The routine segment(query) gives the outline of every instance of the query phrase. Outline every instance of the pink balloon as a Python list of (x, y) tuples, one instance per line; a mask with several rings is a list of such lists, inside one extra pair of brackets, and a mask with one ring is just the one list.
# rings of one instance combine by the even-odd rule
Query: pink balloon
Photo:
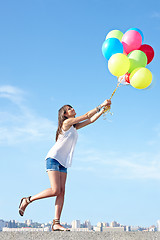
[(130, 30), (128, 31), (124, 34), (122, 38), (122, 42), (124, 50), (127, 54), (134, 50), (138, 50), (140, 47), (142, 43), (142, 37), (140, 33), (134, 30)]

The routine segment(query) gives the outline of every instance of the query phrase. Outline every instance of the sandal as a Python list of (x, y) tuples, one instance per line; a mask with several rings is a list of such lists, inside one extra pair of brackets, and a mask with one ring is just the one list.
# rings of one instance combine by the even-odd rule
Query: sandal
[(25, 209), (23, 210), (22, 211), (21, 207), (23, 200), (26, 200), (27, 202), (26, 208), (28, 204), (31, 203), (31, 199), (30, 201), (31, 196), (28, 197), (22, 198), (20, 202), (19, 209), (19, 213), (22, 217), (24, 215)]
[(64, 229), (60, 228), (54, 229), (54, 226), (58, 224), (60, 225), (60, 220), (58, 219), (54, 219), (53, 222), (52, 227), (52, 231), (71, 231), (68, 229), (62, 228)]

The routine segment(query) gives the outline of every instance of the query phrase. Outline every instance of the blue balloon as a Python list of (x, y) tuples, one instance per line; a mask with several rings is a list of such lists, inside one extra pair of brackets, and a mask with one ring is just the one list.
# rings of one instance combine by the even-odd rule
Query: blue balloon
[(107, 38), (109, 39), (105, 40), (102, 46), (102, 52), (104, 56), (108, 61), (112, 55), (118, 53), (123, 53), (123, 46), (121, 42), (120, 43), (119, 39), (115, 38)]
[(144, 40), (144, 36), (141, 30), (137, 28), (131, 28), (126, 31), (127, 32), (130, 30), (134, 30), (140, 33), (140, 34), (142, 38), (142, 44)]

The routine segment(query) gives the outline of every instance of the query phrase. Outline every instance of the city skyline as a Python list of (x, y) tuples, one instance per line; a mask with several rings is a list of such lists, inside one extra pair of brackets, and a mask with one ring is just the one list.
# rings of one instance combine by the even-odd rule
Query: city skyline
[[(117, 79), (109, 72), (107, 60), (103, 57), (102, 46), (107, 34), (112, 30), (117, 29), (124, 33), (130, 28), (135, 27), (140, 29), (144, 36), (144, 44), (150, 44), (155, 51), (155, 57), (148, 67), (153, 75), (153, 83), (149, 88), (142, 90), (136, 89), (129, 85), (118, 88), (112, 100), (111, 115), (107, 114), (107, 120), (102, 116), (94, 123), (78, 131), (78, 139), (74, 154), (72, 167), (68, 169), (64, 207), (61, 218), (61, 222), (70, 222), (78, 216), (81, 221), (89, 218), (93, 225), (106, 219), (109, 223), (114, 219), (126, 225), (150, 226), (159, 217), (160, 181), (160, 113), (159, 109), (160, 95), (159, 41), (160, 33), (160, 1), (153, 1), (151, 5), (144, 0), (140, 1), (135, 0), (133, 5), (127, 1), (85, 0), (29, 0), (25, 1), (17, 0), (0, 1), (0, 27), (1, 31), (0, 44), (0, 154), (1, 158), (0, 175), (1, 188), (0, 211), (2, 219), (16, 219), (21, 222), (23, 218), (17, 213), (21, 198), (34, 195), (50, 187), (50, 183), (45, 168), (45, 158), (49, 150), (55, 142), (55, 137), (58, 121), (58, 109), (65, 104), (73, 105), (78, 117), (101, 104), (105, 99), (110, 97), (117, 84)], [(31, 219), (41, 222), (48, 222), (54, 219), (55, 197), (32, 202), (26, 209), (23, 219)]]
[[(125, 226), (120, 224), (113, 220), (110, 224), (105, 222), (98, 222), (96, 226), (92, 225), (91, 226), (91, 221), (87, 220), (83, 223), (80, 223), (80, 220), (73, 220), (71, 224), (65, 223), (67, 222), (61, 223), (64, 227), (71, 229), (70, 230), (70, 231), (75, 232), (141, 232), (153, 232), (160, 231), (160, 220), (157, 221), (157, 227), (153, 225), (149, 227), (135, 226)], [(52, 231), (52, 222), (46, 223), (36, 223), (31, 220), (27, 220), (23, 222), (25, 223), (20, 223), (15, 220), (10, 221), (6, 222), (1, 219), (0, 220), (0, 231), (7, 232), (27, 232), (42, 231), (40, 232), (48, 231), (48, 232)]]
[[(154, 223), (149, 226), (129, 225), (122, 224), (114, 220), (110, 222), (104, 221), (99, 221), (95, 224), (92, 224), (90, 220), (88, 219), (82, 221), (79, 219), (75, 220), (72, 220), (70, 223), (66, 222), (62, 222), (61, 221), (62, 225), (66, 225), (71, 227), (72, 225), (72, 228), (78, 228), (92, 226), (96, 226), (101, 223), (102, 224), (106, 227), (113, 227), (130, 226), (135, 227), (148, 228), (152, 226), (156, 226), (157, 224), (159, 230), (157, 231), (160, 231), (160, 220), (158, 220)], [(34, 221), (31, 219), (27, 219), (23, 221), (18, 221), (14, 219), (7, 220), (1, 219), (0, 218), (0, 223), (3, 222), (17, 224), (27, 224), (25, 225), (29, 226), (33, 224), (41, 224), (43, 225), (48, 224), (52, 224), (52, 221), (46, 222), (42, 222)]]

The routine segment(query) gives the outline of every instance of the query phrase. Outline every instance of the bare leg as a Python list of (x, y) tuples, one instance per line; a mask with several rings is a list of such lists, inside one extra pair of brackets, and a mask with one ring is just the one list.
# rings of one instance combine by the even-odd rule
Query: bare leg
[[(64, 202), (65, 189), (65, 185), (67, 176), (67, 173), (61, 172), (60, 173), (60, 182), (61, 190), (60, 194), (56, 197), (55, 206), (55, 219), (59, 219), (60, 220), (62, 210)], [(64, 227), (59, 224), (55, 224), (54, 229), (56, 229), (67, 230)]]
[[(32, 202), (36, 200), (37, 200), (50, 197), (56, 196), (60, 194), (61, 185), (60, 184), (60, 172), (58, 171), (48, 171), (48, 173), (51, 185), (51, 188), (49, 188), (31, 197), (30, 200)], [(24, 211), (28, 204), (26, 199), (25, 198), (22, 202), (21, 206), (20, 208)]]
[(55, 203), (55, 219), (60, 219), (61, 214), (64, 202), (65, 189), (65, 185), (67, 176), (67, 173), (61, 172), (60, 173), (60, 183), (61, 191), (59, 195), (57, 195)]
[(60, 194), (61, 185), (60, 184), (60, 172), (58, 171), (48, 171), (48, 175), (50, 180), (51, 188), (49, 188), (33, 196), (32, 196), (30, 200), (32, 201), (39, 200), (39, 199), (51, 197), (56, 196)]

